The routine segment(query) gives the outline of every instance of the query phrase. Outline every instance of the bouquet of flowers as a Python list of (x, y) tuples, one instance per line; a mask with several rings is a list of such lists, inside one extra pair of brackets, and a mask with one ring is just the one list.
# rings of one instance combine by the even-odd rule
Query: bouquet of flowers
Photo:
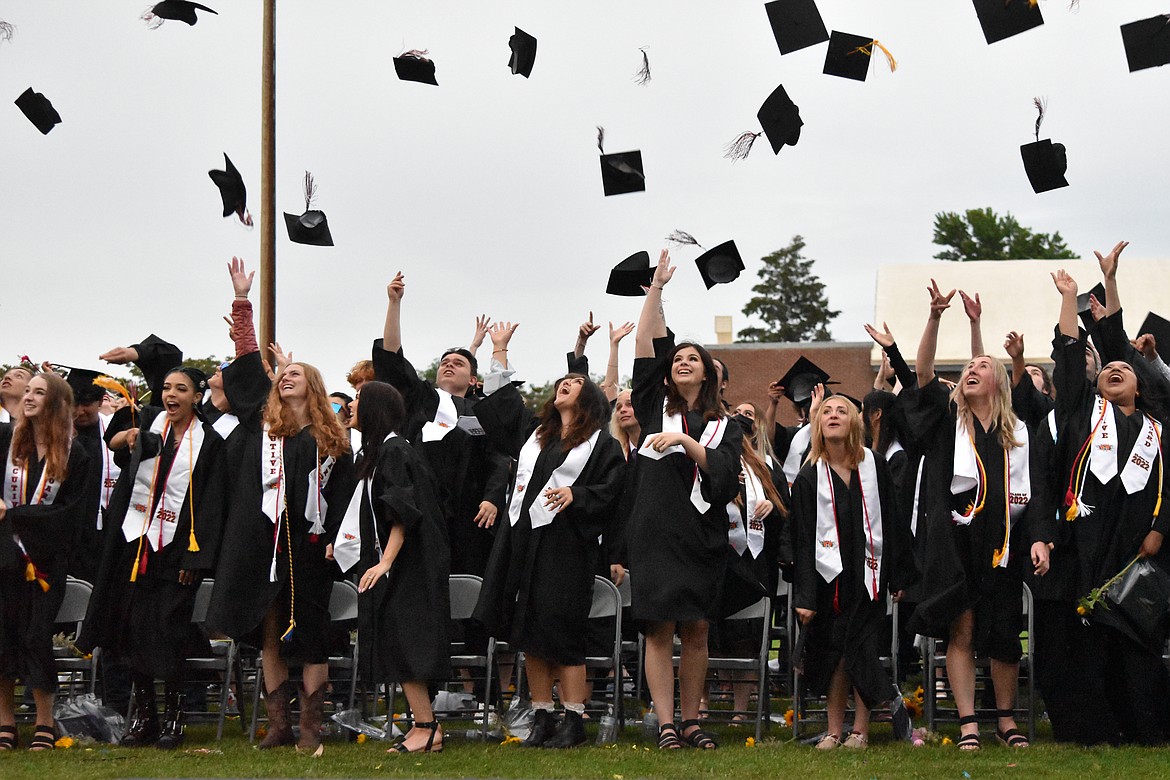
[(1140, 560), (1140, 556), (1135, 556), (1122, 570), (1099, 586), (1091, 590), (1087, 596), (1081, 597), (1078, 601), (1077, 612), (1083, 619), (1088, 617), (1096, 606), (1100, 605), (1107, 609), (1109, 608), (1105, 600), (1106, 593), (1121, 580), (1128, 571)]

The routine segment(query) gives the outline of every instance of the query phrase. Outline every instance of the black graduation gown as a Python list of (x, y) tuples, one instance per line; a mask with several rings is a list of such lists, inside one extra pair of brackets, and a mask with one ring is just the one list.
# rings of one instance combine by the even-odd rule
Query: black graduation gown
[[(333, 542), (354, 488), (353, 457), (348, 451), (337, 457), (327, 486), (321, 493), (328, 503), (323, 534), (313, 535), (306, 514), (310, 473), (317, 467), (317, 444), (308, 427), (282, 441), (286, 486), (287, 526), (282, 520), (275, 564), (275, 581), (270, 580), (276, 526), (263, 512), (261, 459), (265, 438), (262, 423), (262, 398), (267, 397), (254, 387), (237, 395), (236, 380), (260, 384), (253, 370), (228, 376), (235, 363), (223, 372), (225, 392), (240, 423), (229, 437), (229, 461), (236, 470), (229, 494), (226, 526), (206, 625), (236, 639), (247, 638), (259, 644), (262, 619), (275, 604), (279, 632), (285, 633), (291, 618), (297, 625), (281, 644), (281, 657), (311, 663), (326, 663), (330, 651), (328, 607), (334, 579), (341, 573), (335, 563), (325, 558), (326, 546)], [(248, 406), (241, 398), (251, 399)]]
[[(117, 657), (128, 658), (135, 672), (158, 679), (175, 680), (181, 676), (184, 660), (203, 643), (190, 624), (200, 582), (214, 571), (224, 526), (225, 471), (222, 458), (223, 440), (208, 424), (197, 419), (191, 424), (203, 426), (204, 437), (171, 542), (155, 552), (144, 538), (127, 542), (121, 526), (128, 512), (138, 468), (154, 469), (156, 463), (159, 480), (154, 493), (155, 507), (161, 499), (177, 453), (175, 440), (164, 442), (149, 429), (162, 410), (149, 405), (141, 410), (139, 442), (132, 453), (126, 449), (114, 454), (116, 464), (123, 468), (110, 501), (100, 565), (78, 646), (88, 651), (98, 646)], [(194, 573), (191, 585), (183, 585), (178, 581), (182, 570)], [(189, 549), (192, 524), (192, 504), (197, 552)], [(131, 581), (137, 560), (139, 564), (135, 581)]]
[[(568, 455), (559, 440), (541, 448), (523, 499), (521, 514), (515, 526), (511, 524), (506, 506), (495, 523), (498, 529), (474, 618), (496, 637), (507, 636), (514, 647), (558, 665), (581, 665), (586, 658), (588, 621), (599, 546), (597, 537), (604, 532), (623, 485), (624, 460), (618, 443), (604, 428), (572, 488), (573, 504), (556, 515), (551, 523), (533, 530), (529, 514), (533, 501), (542, 500), (541, 489)], [(524, 444), (540, 422), (526, 406), (516, 388), (507, 384), (475, 407), (482, 427), (501, 451), (518, 458)]]
[[(359, 576), (380, 561), (375, 544), (375, 532), (383, 550), (393, 525), (402, 525), (406, 538), (388, 574), (359, 597), (359, 636), (362, 679), (375, 682), (448, 679), (451, 672), (448, 630), (450, 623), (449, 578), (450, 560), (445, 526), (438, 508), (433, 478), (416, 451), (403, 439), (396, 436), (381, 445), (369, 495), (363, 494), (361, 506), (362, 556), (352, 573)], [(364, 480), (355, 489), (365, 491)]]
[[(718, 448), (707, 448), (707, 468), (701, 483), (701, 496), (711, 506), (701, 514), (690, 500), (696, 465), (685, 454), (677, 453), (655, 460), (638, 454), (634, 502), (628, 522), (627, 541), (632, 577), (632, 611), (635, 619), (647, 621), (689, 622), (717, 617), (728, 546), (727, 504), (737, 495), (743, 434), (736, 422), (726, 418), (720, 423), (727, 426)], [(664, 379), (669, 371), (668, 356), (674, 344), (673, 334), (654, 341), (655, 357), (634, 360), (632, 401), (642, 432), (642, 440), (662, 430), (665, 390)], [(687, 412), (686, 423), (690, 436), (698, 441), (707, 423), (700, 414)]]
[(915, 570), (903, 526), (897, 520), (891, 477), (883, 457), (875, 456), (882, 525), (883, 554), (878, 599), (869, 598), (870, 571), (866, 563), (866, 522), (859, 471), (853, 470), (848, 487), (832, 469), (828, 470), (833, 481), (843, 571), (831, 582), (826, 583), (815, 567), (818, 470), (824, 470), (824, 464), (806, 464), (793, 483), (792, 498), (797, 535), (793, 608), (816, 610), (815, 617), (802, 629), (808, 632), (803, 651), (804, 675), (810, 693), (825, 694), (833, 672), (844, 657), (846, 673), (867, 707), (873, 708), (891, 699), (895, 687), (879, 658), (886, 653), (886, 593), (901, 590), (914, 579)]
[(956, 496), (951, 493), (955, 439), (955, 412), (948, 393), (936, 377), (925, 386), (904, 391), (907, 417), (925, 451), (920, 499), (923, 513), (919, 521), (919, 534), (925, 523), (927, 535), (922, 576), (922, 598), (910, 622), (910, 630), (929, 636), (947, 639), (952, 621), (967, 609), (976, 609), (975, 647), (1007, 662), (1018, 660), (1020, 648), (1016, 639), (1013, 651), (1007, 637), (1018, 634), (1022, 617), (1021, 573), (1030, 563), (1030, 548), (1045, 513), (1054, 511), (1041, 476), (1043, 470), (1035, 447), (1029, 447), (1031, 495), (1024, 517), (1013, 523), (1008, 569), (993, 568), (992, 555), (1003, 545), (1005, 508), (1004, 483), (1004, 453), (995, 431), (985, 432), (976, 419), (974, 445), (985, 467), (987, 494), (982, 513), (966, 526), (953, 522), (951, 510), (963, 511), (974, 498), (975, 490)]
[[(83, 522), (88, 457), (83, 447), (73, 446), (70, 450), (66, 476), (52, 504), (9, 507), (0, 526), (0, 676), (12, 679), (19, 678), (35, 689), (52, 692), (57, 691), (57, 680), (53, 658), (54, 621), (64, 599), (67, 574), (78, 526)], [(49, 585), (49, 591), (43, 591), (38, 583), (26, 581), (24, 563), (13, 537), (14, 533), (20, 537), (30, 558)], [(25, 499), (30, 501), (44, 469), (44, 461), (28, 465)], [(6, 463), (13, 430), (9, 424), (0, 426), (0, 455)]]
[[(753, 558), (749, 549), (739, 555), (729, 543), (726, 549), (727, 563), (717, 617), (725, 618), (755, 603), (764, 596), (773, 597), (777, 589), (780, 566), (791, 566), (794, 549), (788, 537), (793, 525), (791, 513), (792, 502), (787, 482), (782, 470), (778, 467), (770, 470), (772, 483), (781, 498), (781, 507), (776, 507), (764, 519), (764, 546), (758, 556)], [(739, 506), (735, 506), (736, 522), (744, 522), (747, 513)], [(746, 486), (741, 483), (739, 492), (741, 501), (746, 501)], [(781, 517), (782, 510), (789, 513), (787, 517)]]
[(76, 538), (72, 546), (73, 555), (69, 570), (69, 575), (92, 583), (97, 576), (104, 536), (97, 526), (103, 488), (103, 446), (100, 422), (83, 428), (75, 426), (74, 446), (80, 446), (85, 450), (88, 460), (84, 503), (82, 509), (82, 515), (85, 521), (78, 524)]
[[(423, 442), (421, 432), (424, 424), (434, 419), (439, 403), (439, 394), (435, 387), (422, 379), (401, 351), (389, 352), (382, 348), (382, 339), (373, 343), (372, 356), (376, 379), (392, 385), (403, 395), (408, 419), (400, 433), (417, 448), (435, 477), (440, 507), (447, 522), (453, 573), (484, 574), (494, 535), (493, 530), (481, 528), (473, 521), (483, 500), (495, 504), (500, 515), (506, 511), (506, 493), (510, 476), (508, 459), (491, 446), (484, 436), (472, 436), (460, 428), (452, 429), (441, 441)], [(458, 415), (474, 415), (480, 399), (452, 397)]]

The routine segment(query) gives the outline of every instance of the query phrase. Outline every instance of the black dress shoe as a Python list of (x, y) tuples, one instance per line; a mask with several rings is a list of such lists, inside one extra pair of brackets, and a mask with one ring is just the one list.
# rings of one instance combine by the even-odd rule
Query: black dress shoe
[(534, 713), (533, 726), (529, 736), (520, 744), (524, 747), (541, 747), (554, 736), (558, 729), (558, 725), (552, 712), (538, 709)]
[(553, 736), (544, 743), (545, 748), (571, 748), (583, 744), (586, 740), (585, 726), (582, 715), (571, 711), (565, 711), (563, 720)]

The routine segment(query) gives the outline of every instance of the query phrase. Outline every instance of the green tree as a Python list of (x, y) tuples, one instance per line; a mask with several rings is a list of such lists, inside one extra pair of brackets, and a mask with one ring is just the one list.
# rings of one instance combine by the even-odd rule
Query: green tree
[(942, 212), (935, 215), (933, 243), (947, 248), (933, 256), (937, 259), (957, 262), (986, 260), (1027, 259), (1076, 259), (1076, 255), (1069, 250), (1059, 232), (1039, 233), (1021, 225), (1009, 212), (1000, 217), (990, 208), (968, 210), (963, 214), (952, 212)]
[(764, 323), (763, 327), (749, 327), (739, 331), (739, 340), (748, 342), (777, 341), (785, 342), (826, 341), (830, 339), (828, 325), (841, 312), (829, 309), (825, 286), (811, 270), (814, 260), (803, 258), (802, 251), (806, 245), (801, 235), (796, 235), (788, 246), (762, 258), (763, 266), (758, 273), (761, 281), (752, 288), (755, 297), (751, 298), (742, 310), (745, 315), (758, 317)]
[[(209, 377), (214, 374), (219, 367), (223, 362), (223, 360), (212, 355), (204, 358), (198, 358), (184, 357), (183, 365), (197, 368)], [(126, 368), (134, 381), (138, 382), (141, 387), (145, 388), (145, 377), (136, 365), (131, 363)]]

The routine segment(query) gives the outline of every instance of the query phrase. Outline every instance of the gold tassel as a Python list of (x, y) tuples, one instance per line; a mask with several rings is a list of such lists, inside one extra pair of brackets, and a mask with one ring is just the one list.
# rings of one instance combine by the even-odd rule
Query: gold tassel
[(891, 72), (897, 71), (897, 63), (891, 52), (876, 39), (873, 40), (871, 45), (875, 46), (882, 51), (886, 58)]
[[(196, 553), (200, 552), (200, 548), (197, 542), (195, 531), (195, 514), (193, 500), (194, 485), (193, 484), (193, 474), (194, 462), (189, 464), (189, 473), (188, 490), (190, 525), (189, 544), (187, 550), (189, 552)], [(193, 460), (193, 435), (189, 441), (189, 460)], [(198, 420), (192, 420), (191, 425), (200, 424)]]
[(1078, 506), (1075, 498), (1064, 515), (1067, 522), (1074, 522), (1078, 514)]

